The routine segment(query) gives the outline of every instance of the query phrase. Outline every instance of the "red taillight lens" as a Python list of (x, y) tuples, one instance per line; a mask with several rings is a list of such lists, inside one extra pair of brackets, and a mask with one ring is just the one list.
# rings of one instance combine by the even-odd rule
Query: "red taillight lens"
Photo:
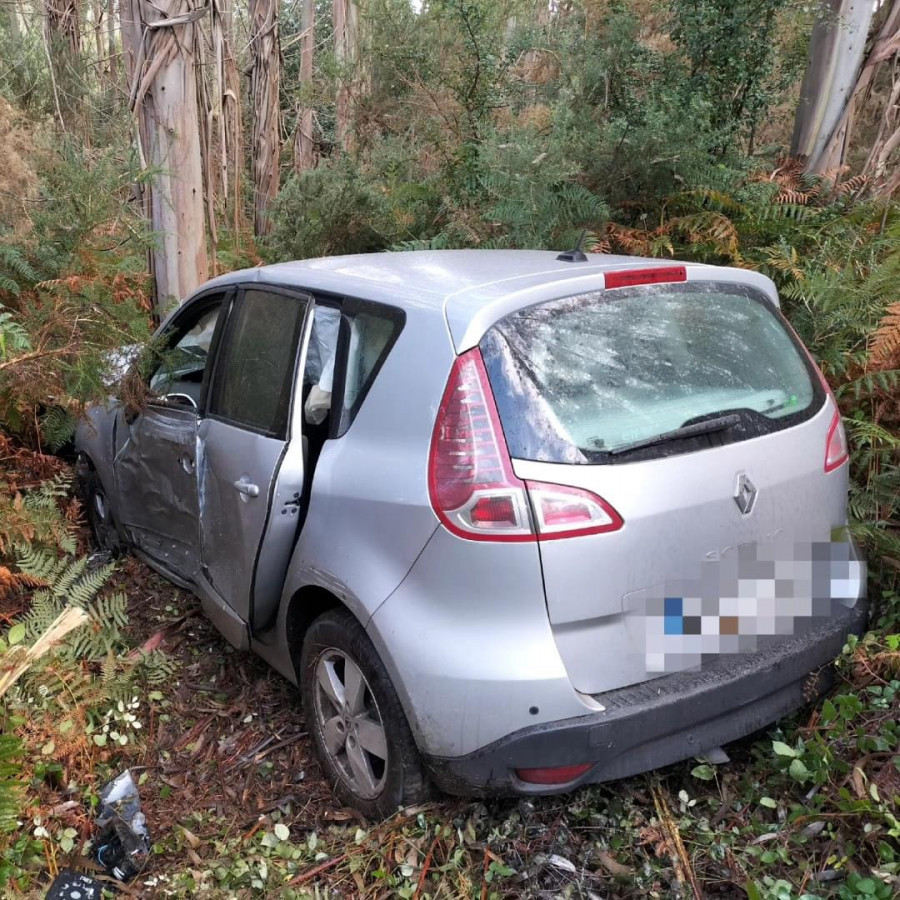
[[(815, 370), (828, 399), (834, 407), (833, 417), (827, 433), (824, 472), (828, 473), (840, 467), (849, 457), (849, 449), (840, 413), (835, 396), (823, 372), (816, 362), (809, 350), (803, 347), (809, 361)], [(799, 341), (799, 338), (792, 327), (788, 325), (795, 338)]]
[(522, 781), (533, 784), (544, 785), (555, 785), (566, 784), (576, 779), (585, 773), (592, 767), (593, 763), (588, 763), (560, 767), (544, 768), (523, 768), (515, 770), (517, 777)]
[(623, 523), (617, 512), (602, 499), (586, 490), (538, 482), (524, 482), (515, 475), (480, 351), (476, 347), (456, 359), (440, 405), (433, 435), (429, 459), (429, 491), (433, 509), (445, 527), (458, 536), (476, 540), (507, 541), (546, 540), (600, 533), (620, 529)]
[(623, 521), (617, 512), (603, 499), (588, 491), (571, 487), (529, 481), (527, 485), (532, 502), (539, 538), (545, 540), (616, 531), (622, 527)]
[(472, 539), (517, 541), (534, 539), (524, 483), (514, 475), (480, 351), (476, 348), (457, 358), (441, 402), (432, 439), (429, 463), (429, 489), (433, 508), (445, 526), (454, 534)]
[(839, 410), (835, 409), (833, 418), (827, 434), (824, 470), (827, 473), (839, 468), (849, 457), (849, 452), (844, 429)]

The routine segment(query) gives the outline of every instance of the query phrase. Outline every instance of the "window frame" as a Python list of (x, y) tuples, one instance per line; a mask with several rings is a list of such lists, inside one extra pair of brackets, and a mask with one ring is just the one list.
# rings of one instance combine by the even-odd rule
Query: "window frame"
[[(243, 282), (233, 286), (234, 296), (229, 310), (228, 321), (219, 341), (207, 392), (204, 396), (204, 416), (252, 433), (286, 442), (291, 439), (291, 428), (296, 400), (298, 371), (300, 366), (304, 340), (309, 316), (317, 303), (313, 294), (300, 288), (260, 282)], [(290, 394), (283, 427), (277, 431), (265, 429), (211, 411), (221, 384), (222, 373), (243, 304), (245, 295), (249, 291), (276, 294), (305, 305), (305, 311), (299, 318), (293, 338), (294, 350), (294, 362), (290, 380)]]
[[(301, 285), (256, 281), (247, 282), (241, 281), (227, 287), (232, 294), (226, 322), (217, 338), (216, 353), (211, 374), (203, 395), (204, 403), (201, 414), (228, 424), (261, 434), (267, 433), (209, 411), (213, 392), (227, 348), (226, 340), (234, 326), (243, 295), (248, 290), (263, 290), (308, 300), (307, 319), (317, 306), (337, 308), (341, 316), (335, 359), (334, 388), (332, 395), (332, 410), (339, 409), (340, 415), (331, 415), (327, 439), (336, 439), (346, 434), (359, 412), (369, 392), (406, 325), (406, 312), (402, 307), (383, 302), (337, 292), (314, 289)], [(344, 402), (350, 335), (349, 319), (360, 311), (382, 316), (394, 324), (394, 331), (380, 354), (365, 386), (360, 392), (352, 410), (344, 410)], [(305, 346), (298, 344), (292, 391), (284, 440), (291, 439), (291, 424), (294, 420), (298, 381), (304, 375), (299, 369), (300, 364), (306, 365)], [(308, 340), (309, 328), (301, 324), (300, 341)]]
[[(337, 388), (332, 395), (332, 412), (339, 409), (339, 415), (333, 416), (329, 437), (338, 438), (346, 434), (356, 418), (363, 404), (406, 324), (406, 314), (402, 308), (374, 301), (345, 296), (341, 309), (341, 319), (334, 375)], [(362, 311), (389, 321), (394, 327), (391, 336), (383, 348), (365, 384), (359, 392), (351, 409), (344, 409), (344, 399), (346, 394), (347, 374), (351, 333), (351, 319)]]
[[(217, 366), (219, 350), (227, 322), (233, 309), (236, 291), (233, 286), (220, 286), (209, 288), (191, 297), (187, 303), (173, 312), (172, 317), (163, 324), (151, 340), (163, 340), (165, 348), (162, 353), (172, 348), (193, 326), (185, 327), (185, 319), (189, 316), (194, 324), (209, 309), (213, 307), (219, 297), (220, 313), (215, 326), (205, 366), (199, 401), (196, 409), (189, 410), (199, 418), (203, 416), (208, 401), (210, 387), (214, 379)], [(173, 405), (165, 402), (165, 396), (152, 393), (147, 400), (147, 405), (165, 409), (172, 409)], [(149, 389), (150, 382), (162, 364), (161, 362), (153, 371), (141, 377)], [(140, 366), (140, 358), (135, 364)]]

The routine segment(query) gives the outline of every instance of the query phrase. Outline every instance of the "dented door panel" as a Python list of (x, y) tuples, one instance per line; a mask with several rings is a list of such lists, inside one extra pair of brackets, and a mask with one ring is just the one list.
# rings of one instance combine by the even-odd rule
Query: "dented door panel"
[(114, 462), (119, 513), (130, 538), (137, 547), (183, 578), (192, 579), (199, 561), (198, 501), (196, 478), (197, 414), (191, 410), (150, 405), (128, 426), (122, 418), (118, 424), (128, 431)]

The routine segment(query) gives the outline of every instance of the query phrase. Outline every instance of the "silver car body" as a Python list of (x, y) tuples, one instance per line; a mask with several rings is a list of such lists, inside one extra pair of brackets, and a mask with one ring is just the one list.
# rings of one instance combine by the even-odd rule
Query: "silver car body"
[[(292, 681), (301, 631), (319, 609), (342, 603), (366, 629), (390, 674), (419, 747), (443, 788), (462, 791), (539, 790), (514, 776), (515, 767), (602, 760), (583, 780), (599, 781), (689, 756), (748, 733), (800, 704), (806, 674), (827, 662), (862, 621), (862, 578), (855, 577), (845, 615), (750, 654), (730, 657), (715, 672), (648, 673), (627, 613), (629, 603), (646, 591), (734, 548), (787, 535), (822, 542), (846, 522), (847, 465), (823, 475), (822, 456), (835, 412), (828, 398), (805, 422), (785, 430), (692, 453), (613, 466), (572, 466), (514, 458), (513, 470), (520, 479), (586, 488), (604, 498), (627, 522), (621, 530), (560, 541), (495, 543), (462, 539), (441, 524), (429, 499), (428, 460), (439, 405), (457, 356), (477, 346), (491, 326), (511, 313), (562, 298), (604, 290), (607, 274), (659, 267), (659, 260), (597, 255), (572, 263), (538, 251), (441, 251), (363, 255), (281, 264), (231, 273), (206, 284), (161, 326), (161, 333), (186, 309), (212, 295), (274, 285), (309, 304), (300, 336), (290, 426), (284, 439), (267, 437), (185, 409), (149, 407), (130, 424), (117, 401), (95, 408), (77, 433), (78, 448), (97, 472), (117, 521), (138, 553), (154, 567), (197, 593), (213, 622), (236, 648), (252, 648)], [(395, 308), (405, 321), (347, 432), (324, 442), (309, 486), (300, 395), (314, 304), (346, 299)], [(687, 282), (732, 282), (751, 286), (778, 307), (776, 288), (767, 277), (745, 270), (685, 264)], [(741, 475), (753, 481), (753, 513), (742, 516), (734, 494)], [(297, 513), (305, 485), (309, 495), (305, 517)], [(145, 418), (159, 419), (147, 435), (140, 431)]]

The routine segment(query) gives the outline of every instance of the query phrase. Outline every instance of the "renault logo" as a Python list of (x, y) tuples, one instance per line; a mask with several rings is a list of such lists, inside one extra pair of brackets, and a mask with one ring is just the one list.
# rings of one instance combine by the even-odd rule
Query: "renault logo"
[(738, 507), (743, 515), (748, 515), (754, 507), (757, 495), (757, 490), (746, 474), (740, 473), (737, 478), (734, 495), (734, 499)]

